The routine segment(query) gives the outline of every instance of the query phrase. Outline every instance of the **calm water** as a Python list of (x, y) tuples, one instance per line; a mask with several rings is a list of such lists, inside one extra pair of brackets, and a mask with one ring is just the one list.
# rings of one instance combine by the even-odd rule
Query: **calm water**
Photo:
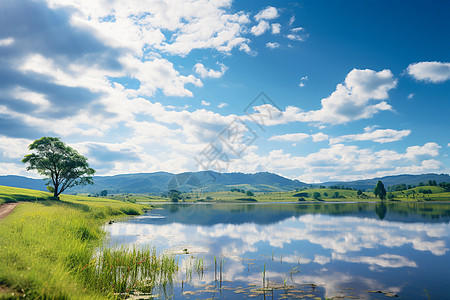
[[(174, 299), (320, 299), (342, 296), (346, 299), (386, 299), (397, 296), (401, 299), (444, 299), (450, 299), (450, 204), (408, 204), (394, 203), (386, 205), (372, 203), (332, 204), (323, 203), (319, 204), (189, 204), (165, 205), (142, 216), (108, 226), (111, 245), (153, 245), (160, 251), (170, 251), (177, 254), (181, 270), (174, 285), (167, 292), (167, 298), (173, 295)], [(203, 263), (203, 271), (197, 267)]]

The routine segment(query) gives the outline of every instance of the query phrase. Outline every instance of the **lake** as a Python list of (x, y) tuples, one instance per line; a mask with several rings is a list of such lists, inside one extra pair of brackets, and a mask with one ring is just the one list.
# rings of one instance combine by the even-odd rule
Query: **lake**
[(161, 252), (169, 251), (175, 254), (179, 260), (180, 271), (175, 282), (163, 293), (159, 293), (159, 298), (186, 299), (305, 299), (388, 299), (392, 297), (403, 299), (450, 299), (450, 203), (332, 203), (306, 204), (292, 203), (206, 204), (166, 204), (141, 216), (105, 226), (110, 236), (108, 246), (127, 245), (143, 246), (149, 244)]

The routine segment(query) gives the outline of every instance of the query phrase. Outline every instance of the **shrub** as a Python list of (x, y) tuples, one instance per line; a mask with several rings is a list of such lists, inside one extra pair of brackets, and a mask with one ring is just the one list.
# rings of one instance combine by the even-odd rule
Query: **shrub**
[(309, 197), (309, 194), (306, 192), (299, 192), (301, 193), (297, 193), (292, 196), (294, 197)]

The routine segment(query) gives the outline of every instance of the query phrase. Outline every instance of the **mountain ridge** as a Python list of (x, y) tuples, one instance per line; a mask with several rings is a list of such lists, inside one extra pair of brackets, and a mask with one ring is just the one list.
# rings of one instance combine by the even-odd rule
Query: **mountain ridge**
[[(270, 192), (285, 191), (320, 185), (329, 186), (341, 186), (364, 190), (373, 189), (379, 179), (386, 187), (402, 183), (416, 185), (420, 182), (425, 182), (435, 179), (437, 183), (444, 182), (450, 182), (450, 176), (446, 174), (436, 174), (432, 173), (416, 175), (405, 174), (351, 181), (332, 181), (316, 184), (309, 184), (294, 180), (269, 172), (261, 172), (248, 174), (239, 172), (231, 173), (222, 173), (211, 171), (188, 172), (175, 174), (162, 171), (149, 173), (120, 174), (109, 176), (94, 176), (94, 185), (73, 187), (65, 192), (70, 194), (79, 193), (97, 194), (106, 189), (110, 194), (123, 193), (160, 194), (172, 189), (184, 191), (201, 190), (205, 192), (224, 191), (234, 187), (257, 192)], [(34, 179), (22, 176), (12, 175), (0, 176), (0, 185), (18, 187), (46, 191), (45, 179)]]

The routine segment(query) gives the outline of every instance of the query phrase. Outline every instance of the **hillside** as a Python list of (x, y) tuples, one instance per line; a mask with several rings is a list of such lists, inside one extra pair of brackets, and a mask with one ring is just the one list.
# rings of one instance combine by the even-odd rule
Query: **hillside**
[[(98, 193), (103, 190), (107, 190), (109, 194), (124, 193), (139, 193), (160, 194), (166, 192), (171, 189), (175, 189), (183, 191), (200, 190), (210, 192), (228, 190), (232, 187), (238, 187), (260, 192), (285, 191), (300, 188), (308, 185), (297, 180), (293, 180), (274, 174), (266, 172), (252, 174), (236, 173), (224, 173), (201, 171), (176, 174), (165, 172), (130, 174), (124, 174), (112, 176), (94, 176), (94, 185), (75, 187), (65, 192), (68, 193), (89, 193), (93, 194)], [(35, 179), (19, 176), (0, 176), (0, 185), (25, 188), (46, 191), (45, 182), (39, 179)]]
[(341, 186), (364, 190), (369, 189), (373, 189), (376, 185), (379, 179), (383, 182), (385, 187), (391, 186), (399, 184), (405, 184), (416, 185), (422, 182), (426, 182), (429, 180), (435, 180), (438, 184), (441, 182), (450, 182), (450, 176), (447, 174), (438, 174), (428, 173), (430, 174), (412, 175), (403, 175), (389, 176), (377, 178), (344, 182), (337, 181), (333, 182), (326, 182), (321, 185), (328, 186)]
[(0, 185), (14, 187), (30, 189), (43, 191), (47, 191), (47, 190), (45, 183), (47, 182), (41, 179), (35, 179), (29, 178), (22, 176), (11, 175), (7, 175), (5, 176), (0, 176)]
[[(269, 192), (288, 191), (302, 188), (310, 185), (297, 180), (293, 180), (268, 172), (263, 172), (251, 174), (239, 173), (221, 173), (209, 171), (201, 171), (176, 174), (165, 172), (130, 174), (124, 174), (112, 176), (94, 176), (94, 185), (75, 187), (67, 191), (68, 194), (83, 193), (87, 193), (96, 194), (103, 190), (107, 190), (111, 194), (123, 193), (160, 194), (166, 192), (171, 189), (177, 189), (185, 192), (200, 189), (204, 192), (228, 191), (233, 187), (241, 188), (255, 192)], [(373, 189), (379, 179), (382, 181), (386, 187), (403, 183), (412, 185), (431, 180), (436, 180), (437, 183), (444, 182), (450, 182), (450, 176), (447, 174), (423, 174), (421, 175), (402, 175), (347, 182), (327, 182), (319, 185), (330, 186), (337, 185), (361, 190)], [(0, 185), (32, 189), (46, 191), (45, 181), (40, 179), (33, 179), (25, 177), (8, 175), (10, 176), (0, 176)]]

